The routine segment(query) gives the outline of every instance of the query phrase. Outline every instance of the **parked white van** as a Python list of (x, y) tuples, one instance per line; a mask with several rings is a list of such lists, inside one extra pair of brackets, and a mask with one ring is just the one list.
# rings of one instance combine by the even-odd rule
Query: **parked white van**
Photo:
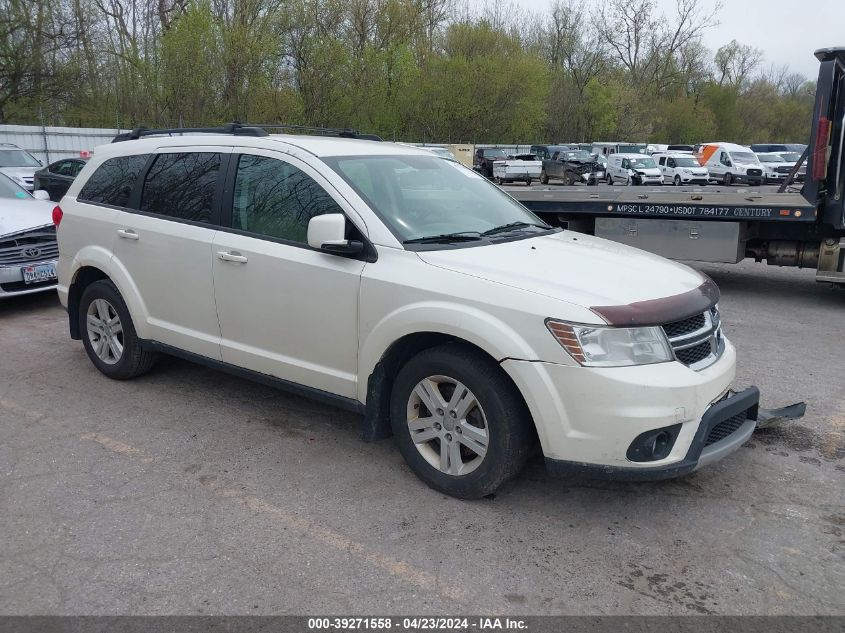
[(678, 186), (685, 184), (694, 184), (707, 185), (709, 181), (709, 172), (707, 168), (700, 165), (693, 155), (685, 153), (675, 153), (671, 154), (655, 155), (651, 158), (656, 159), (663, 176), (663, 181)]
[(719, 181), (726, 185), (730, 185), (735, 182), (756, 185), (762, 184), (764, 176), (763, 167), (755, 154), (747, 147), (731, 143), (717, 142), (703, 144), (697, 147), (696, 157), (701, 166), (708, 168), (711, 180)]
[(608, 184), (645, 185), (658, 185), (663, 183), (663, 176), (655, 161), (652, 157), (642, 154), (613, 154), (608, 157), (608, 168), (606, 178)]

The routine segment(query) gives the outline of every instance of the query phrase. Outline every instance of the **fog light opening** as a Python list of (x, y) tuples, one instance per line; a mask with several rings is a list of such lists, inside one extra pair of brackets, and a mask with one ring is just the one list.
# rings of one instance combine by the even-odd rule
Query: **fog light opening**
[(671, 426), (647, 431), (636, 437), (629, 447), (626, 454), (627, 459), (634, 462), (649, 462), (662, 460), (669, 456), (681, 429), (682, 424), (676, 424)]

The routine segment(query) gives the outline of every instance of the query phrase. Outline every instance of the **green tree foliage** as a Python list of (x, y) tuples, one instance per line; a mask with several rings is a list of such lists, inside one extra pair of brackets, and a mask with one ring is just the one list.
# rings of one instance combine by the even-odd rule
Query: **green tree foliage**
[(460, 4), (461, 0), (77, 0), (0, 0), (0, 122), (117, 127), (216, 124), (232, 120), (358, 128), (400, 141), (501, 142), (620, 140), (661, 142), (807, 140), (814, 84), (784, 68), (761, 72), (762, 52), (733, 40), (712, 53), (702, 46), (701, 34), (717, 22), (698, 0), (677, 0), (673, 10), (661, 13), (655, 0), (607, 0), (596, 5), (570, 0), (555, 0), (546, 11), (532, 14), (502, 0), (488, 5)]

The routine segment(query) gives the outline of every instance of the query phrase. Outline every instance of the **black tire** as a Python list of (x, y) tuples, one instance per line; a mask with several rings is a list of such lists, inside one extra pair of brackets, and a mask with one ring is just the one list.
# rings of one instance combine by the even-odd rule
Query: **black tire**
[[(89, 285), (84, 291), (80, 300), (79, 311), (79, 320), (84, 349), (97, 369), (107, 377), (118, 380), (126, 380), (146, 373), (153, 366), (158, 354), (143, 350), (127, 307), (115, 285), (110, 280), (100, 280)], [(100, 359), (95, 350), (86, 326), (89, 306), (97, 299), (103, 299), (111, 305), (119, 318), (122, 329), (123, 350), (117, 362), (110, 364)]]
[(573, 175), (569, 172), (565, 172), (564, 175), (563, 180), (563, 184), (567, 186), (570, 186), (574, 184), (572, 176)]
[(549, 183), (549, 179), (547, 174), (546, 173), (544, 169), (542, 172), (541, 170), (540, 180), (541, 184), (546, 185)]
[[(460, 343), (450, 343), (420, 352), (406, 363), (397, 374), (391, 394), (390, 415), (393, 432), (400, 451), (414, 473), (430, 487), (450, 496), (466, 499), (480, 498), (492, 493), (504, 483), (520, 472), (531, 452), (536, 440), (532, 419), (518, 391), (504, 371), (488, 357), (471, 347)], [(409, 400), (417, 384), (424, 379), (433, 376), (446, 376), (462, 383), (474, 394), (486, 417), (488, 444), (484, 457), (474, 470), (464, 475), (453, 475), (443, 472), (428, 462), (418, 449), (411, 436), (407, 418)]]
[(613, 184), (613, 179), (611, 175), (611, 174), (608, 173), (606, 176), (606, 184), (612, 186)]
[(730, 172), (726, 172), (723, 178), (723, 184), (726, 186), (731, 186), (733, 182), (733, 178)]
[(533, 179), (529, 178), (525, 180), (526, 186), (528, 186), (530, 187), (532, 183), (532, 180)]
[(499, 177), (495, 177), (494, 179), (494, 183), (499, 186), (503, 185), (504, 183), (504, 181)]
[(674, 180), (673, 179), (674, 186), (681, 186), (682, 184), (681, 179), (679, 175), (675, 175)]

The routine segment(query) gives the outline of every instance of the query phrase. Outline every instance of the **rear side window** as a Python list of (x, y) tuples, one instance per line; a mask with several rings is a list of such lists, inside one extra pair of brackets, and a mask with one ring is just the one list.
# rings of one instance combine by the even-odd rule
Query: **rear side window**
[(312, 217), (322, 214), (344, 212), (319, 184), (295, 166), (274, 158), (252, 155), (240, 155), (234, 189), (232, 227), (236, 229), (280, 239), (307, 244), (307, 226)]
[(139, 175), (147, 161), (148, 155), (132, 155), (108, 159), (99, 166), (81, 189), (77, 197), (79, 201), (111, 205), (121, 207), (127, 206), (131, 193)]
[(215, 153), (188, 152), (159, 154), (145, 177), (140, 207), (141, 211), (162, 215), (177, 219), (203, 223), (211, 223), (217, 179), (221, 163), (221, 154)]

